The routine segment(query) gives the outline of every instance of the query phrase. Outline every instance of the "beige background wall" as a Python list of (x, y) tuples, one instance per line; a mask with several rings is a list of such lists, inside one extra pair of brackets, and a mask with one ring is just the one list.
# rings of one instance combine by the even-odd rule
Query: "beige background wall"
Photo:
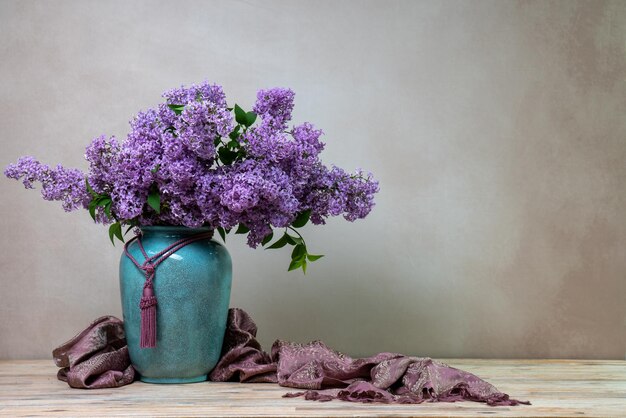
[[(258, 323), (262, 343), (267, 347), (276, 338), (304, 341), (318, 339), (355, 356), (387, 351), (442, 357), (544, 357), (625, 358), (626, 347), (626, 2), (400, 2), (337, 2), (245, 1), (227, 2), (1, 1), (0, 6), (0, 166), (28, 153), (50, 163), (86, 168), (82, 153), (91, 138), (102, 133), (124, 136), (135, 111), (157, 104), (164, 89), (205, 79), (223, 84), (230, 100), (251, 107), (257, 87), (288, 86), (297, 91), (295, 121), (311, 120), (326, 131), (325, 161), (350, 169), (361, 166), (373, 171), (382, 183), (377, 206), (368, 219), (351, 224), (338, 220), (305, 231), (313, 251), (328, 254), (306, 275), (286, 272), (288, 253), (248, 249), (240, 238), (228, 241), (235, 269), (231, 306), (245, 307)], [(105, 228), (92, 224), (87, 213), (64, 214), (59, 205), (41, 200), (37, 191), (24, 191), (18, 182), (0, 179), (0, 358), (49, 357), (52, 349), (101, 314), (121, 315), (116, 274), (120, 248), (110, 246)]]

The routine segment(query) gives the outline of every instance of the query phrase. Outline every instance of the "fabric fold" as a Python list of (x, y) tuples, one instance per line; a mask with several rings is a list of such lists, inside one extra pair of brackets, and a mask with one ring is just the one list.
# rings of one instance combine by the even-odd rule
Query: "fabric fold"
[(277, 383), (277, 365), (261, 347), (260, 343), (256, 340), (257, 327), (251, 317), (244, 311), (238, 308), (231, 308), (228, 315), (227, 324), (220, 360), (209, 376), (210, 381), (236, 381), (254, 383)]
[(75, 388), (93, 389), (117, 387), (131, 383), (135, 377), (135, 371), (131, 365), (122, 321), (112, 316), (103, 316), (92, 322), (87, 328), (65, 343), (53, 350), (53, 358), (57, 366), (61, 368), (58, 372), (57, 377)]
[[(246, 383), (277, 383), (281, 386), (305, 390), (285, 394), (284, 397), (302, 397), (307, 400), (328, 401), (335, 399), (352, 402), (417, 404), (423, 402), (443, 402), (470, 401), (483, 402), (492, 406), (510, 406), (531, 403), (513, 399), (476, 375), (447, 365), (431, 358), (408, 356), (396, 353), (383, 352), (367, 358), (354, 359), (329, 347), (321, 341), (313, 341), (307, 344), (275, 340), (270, 355), (264, 351), (256, 338), (257, 326), (249, 315), (242, 309), (230, 308), (220, 361), (209, 375), (209, 380), (222, 382), (235, 381)], [(122, 321), (114, 317), (106, 316), (96, 320), (86, 329), (52, 352), (56, 363), (60, 368), (58, 378), (67, 382), (70, 386), (89, 389), (120, 386), (133, 382), (135, 375), (128, 356)]]

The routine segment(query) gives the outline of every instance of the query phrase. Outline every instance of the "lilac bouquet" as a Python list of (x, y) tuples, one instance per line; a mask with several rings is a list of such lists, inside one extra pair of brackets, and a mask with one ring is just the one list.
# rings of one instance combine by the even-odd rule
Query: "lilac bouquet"
[[(33, 188), (34, 181), (41, 183), (43, 199), (61, 201), (65, 211), (86, 208), (95, 222), (109, 225), (109, 237), (124, 240), (123, 227), (131, 228), (147, 225), (180, 225), (188, 227), (207, 227), (217, 230), (223, 240), (233, 228), (238, 234), (247, 234), (248, 246), (255, 248), (260, 244), (269, 248), (293, 247), (289, 270), (301, 268), (305, 273), (307, 264), (322, 257), (308, 253), (306, 243), (298, 230), (310, 220), (314, 224), (323, 224), (326, 217), (341, 215), (350, 222), (365, 217), (374, 205), (373, 197), (378, 190), (378, 182), (360, 170), (350, 174), (338, 167), (327, 168), (318, 158), (325, 145), (320, 139), (322, 132), (309, 123), (288, 127), (294, 105), (294, 91), (278, 88), (258, 91), (253, 111), (246, 112), (240, 106), (228, 107), (222, 86), (206, 83), (170, 90), (164, 93), (165, 103), (139, 113), (130, 123), (131, 129), (125, 141), (119, 142), (114, 138), (98, 137), (87, 147), (85, 157), (89, 164), (88, 174), (59, 165), (54, 169), (26, 155), (4, 171), (8, 178), (21, 179), (26, 188)], [(271, 245), (275, 229), (285, 230)]]

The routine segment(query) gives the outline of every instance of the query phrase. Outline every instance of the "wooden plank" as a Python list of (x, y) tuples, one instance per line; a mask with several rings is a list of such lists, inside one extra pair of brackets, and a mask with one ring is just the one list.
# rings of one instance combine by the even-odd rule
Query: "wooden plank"
[(484, 415), (511, 416), (626, 416), (626, 361), (564, 360), (456, 360), (445, 360), (450, 365), (470, 371), (486, 379), (515, 398), (532, 401), (532, 406), (493, 407), (471, 402), (447, 403), (426, 403), (418, 405), (394, 405), (360, 404), (337, 401), (323, 403), (281, 397), (290, 389), (271, 384), (203, 383), (180, 385), (156, 385), (137, 382), (119, 389), (89, 390), (72, 389), (56, 379), (56, 368), (51, 360), (13, 361), (0, 361), (0, 415), (13, 417), (32, 416), (80, 416), (99, 417), (122, 416), (152, 416), (157, 417), (180, 416), (276, 416), (280, 417), (301, 416), (364, 416), (393, 416), (397, 417), (420, 416), (443, 416), (462, 417)]

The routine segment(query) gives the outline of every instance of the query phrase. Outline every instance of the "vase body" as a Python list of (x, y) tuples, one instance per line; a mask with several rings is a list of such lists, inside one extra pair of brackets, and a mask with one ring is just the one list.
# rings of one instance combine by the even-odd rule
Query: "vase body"
[[(218, 362), (221, 352), (229, 305), (232, 274), (231, 258), (223, 245), (210, 239), (204, 239), (188, 244), (171, 255), (156, 267), (153, 283), (155, 295), (158, 301), (156, 308), (156, 348), (140, 348), (141, 317), (140, 302), (146, 277), (124, 253), (121, 258), (120, 265), (120, 287), (125, 331), (131, 362), (143, 381), (153, 383), (186, 383), (203, 381)], [(142, 227), (141, 241), (148, 256), (152, 256), (179, 240), (207, 230), (170, 226)], [(145, 259), (139, 248), (138, 242), (134, 241), (128, 248), (129, 252), (141, 265)]]

